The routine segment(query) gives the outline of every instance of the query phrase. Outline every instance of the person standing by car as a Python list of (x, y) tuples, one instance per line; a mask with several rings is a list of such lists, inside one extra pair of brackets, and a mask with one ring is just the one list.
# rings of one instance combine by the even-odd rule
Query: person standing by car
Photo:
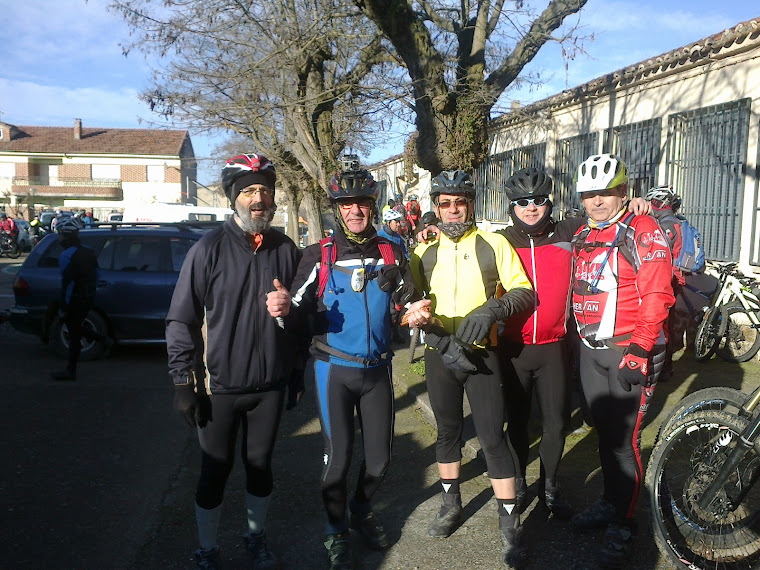
[(196, 427), (202, 454), (201, 472), (194, 501), (200, 548), (195, 553), (198, 568), (217, 568), (221, 561), (217, 539), (224, 489), (233, 465), (236, 434), (242, 428), (242, 451), (246, 476), (247, 549), (254, 569), (279, 567), (278, 561), (267, 545), (264, 527), (273, 486), (271, 459), (284, 401), (286, 384), (292, 380), (291, 390), (303, 391), (291, 370), (294, 357), (294, 339), (282, 328), (284, 322), (274, 318), (267, 311), (268, 293), (291, 285), (298, 262), (298, 250), (290, 238), (270, 227), (276, 206), (274, 202), (276, 175), (274, 166), (264, 155), (248, 154), (230, 158), (222, 170), (222, 186), (235, 211), (234, 216), (202, 237), (190, 250), (182, 266), (166, 320), (166, 335), (170, 374), (175, 388), (174, 404), (176, 409), (191, 427)]
[(582, 343), (580, 349), (581, 383), (599, 438), (599, 453), (603, 478), (603, 496), (599, 501), (572, 518), (572, 525), (581, 530), (606, 528), (605, 541), (598, 553), (599, 564), (605, 568), (617, 568), (629, 558), (633, 544), (633, 516), (643, 478), (640, 449), (640, 431), (665, 357), (666, 335), (664, 324), (673, 303), (671, 252), (667, 240), (654, 217), (629, 215), (624, 207), (628, 188), (628, 172), (625, 163), (613, 154), (603, 154), (590, 157), (578, 167), (576, 187), (588, 216), (587, 223), (575, 236), (573, 242), (573, 259), (574, 263), (572, 305)]
[(83, 225), (76, 218), (64, 218), (55, 225), (59, 242), (63, 248), (58, 260), (62, 283), (59, 313), (68, 330), (68, 363), (65, 370), (51, 373), (51, 379), (58, 381), (76, 381), (77, 365), (81, 351), (81, 342), (83, 335), (83, 325), (95, 298), (98, 266), (97, 258), (93, 250), (81, 244), (78, 234)]
[[(441, 236), (437, 242), (420, 244), (413, 252), (411, 263), (416, 285), (433, 300), (432, 316), (440, 320), (440, 326), (426, 325), (425, 371), (428, 391), (438, 430), (436, 456), (442, 491), (442, 506), (427, 529), (431, 536), (445, 538), (451, 535), (460, 524), (463, 511), (459, 485), (463, 420), (463, 395), (467, 393), (477, 434), (484, 453), (498, 508), (502, 561), (516, 567), (524, 562), (528, 554), (521, 543), (520, 515), (516, 504), (514, 451), (504, 430), (505, 412), (501, 364), (496, 348), (496, 323), (528, 309), (533, 305), (534, 291), (514, 250), (502, 235), (481, 231), (475, 225), (475, 190), (471, 175), (460, 170), (442, 172), (432, 180), (431, 197), (440, 221)], [(416, 316), (410, 308), (409, 325), (418, 326)]]
[[(384, 550), (390, 547), (390, 541), (374, 514), (370, 501), (383, 480), (390, 461), (395, 412), (391, 370), (391, 305), (402, 307), (415, 297), (412, 278), (405, 255), (396, 244), (379, 237), (372, 224), (378, 192), (377, 185), (368, 171), (344, 161), (343, 168), (332, 177), (327, 192), (337, 223), (334, 235), (310, 246), (304, 251), (292, 289), (292, 300), (283, 294), (282, 303), (304, 324), (308, 318), (312, 324), (311, 358), (306, 371), (314, 381), (324, 445), (321, 491), (327, 517), (325, 545), (331, 570), (353, 569), (349, 526), (357, 530), (371, 549)], [(347, 480), (353, 447), (355, 409), (359, 417), (364, 453), (353, 498), (348, 501)], [(427, 300), (411, 306), (428, 306)]]

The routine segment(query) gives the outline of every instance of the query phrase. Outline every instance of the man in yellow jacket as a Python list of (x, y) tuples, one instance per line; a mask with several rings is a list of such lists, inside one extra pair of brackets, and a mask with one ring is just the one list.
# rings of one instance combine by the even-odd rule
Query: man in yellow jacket
[(412, 270), (418, 290), (425, 292), (432, 302), (430, 319), (416, 313), (408, 315), (410, 326), (425, 325), (427, 346), (425, 356), (427, 386), (438, 429), (436, 453), (442, 488), (442, 506), (427, 530), (432, 537), (449, 537), (462, 521), (462, 506), (459, 484), (463, 419), (463, 394), (467, 393), (477, 434), (487, 462), (488, 472), (498, 505), (503, 562), (510, 566), (519, 566), (527, 557), (525, 549), (520, 545), (520, 521), (515, 496), (515, 479), (516, 469), (512, 447), (504, 430), (504, 414), (502, 378), (496, 347), (496, 323), (533, 306), (534, 292), (517, 255), (504, 236), (479, 230), (474, 223), (474, 186), (469, 173), (457, 170), (443, 172), (433, 179), (431, 193), (442, 234), (437, 242), (417, 246), (411, 260)]

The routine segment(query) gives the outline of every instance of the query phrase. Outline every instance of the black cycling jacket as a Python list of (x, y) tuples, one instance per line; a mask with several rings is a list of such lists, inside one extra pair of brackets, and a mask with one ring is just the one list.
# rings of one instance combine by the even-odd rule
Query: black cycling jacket
[(264, 234), (262, 242), (256, 252), (234, 219), (230, 218), (227, 222), (203, 236), (190, 250), (183, 264), (167, 317), (166, 335), (170, 375), (178, 378), (194, 369), (197, 378), (203, 378), (204, 337), (201, 333), (205, 321), (205, 361), (208, 372), (207, 388), (211, 393), (228, 394), (248, 393), (283, 387), (287, 381), (298, 347), (292, 336), (269, 315), (265, 305), (267, 292), (274, 290), (273, 280), (276, 276), (289, 289), (295, 275), (299, 257), (298, 250), (292, 240), (279, 231), (271, 230)]

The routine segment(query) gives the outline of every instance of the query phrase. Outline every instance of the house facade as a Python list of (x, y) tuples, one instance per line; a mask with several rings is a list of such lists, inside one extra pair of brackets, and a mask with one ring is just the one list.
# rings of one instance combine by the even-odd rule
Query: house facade
[[(684, 199), (681, 210), (702, 233), (709, 260), (738, 261), (745, 272), (760, 272), (760, 214), (758, 200), (758, 175), (760, 124), (760, 19), (741, 23), (724, 31), (672, 51), (603, 76), (582, 85), (524, 107), (514, 106), (511, 112), (492, 121), (489, 159), (474, 173), (478, 192), (476, 215), (480, 226), (493, 230), (509, 223), (509, 203), (501, 189), (505, 179), (518, 169), (533, 166), (547, 169), (556, 182), (553, 196), (555, 215), (561, 218), (580, 204), (572, 182), (579, 163), (591, 155), (609, 151), (623, 158), (630, 170), (630, 195), (643, 195), (654, 185), (673, 187)], [(389, 169), (391, 164), (381, 163), (375, 170)], [(429, 192), (429, 185), (417, 194)]]
[(109, 211), (122, 210), (125, 206), (158, 203), (196, 203), (197, 197), (197, 165), (188, 131), (148, 129), (85, 128), (80, 119), (75, 119), (73, 128), (34, 126), (19, 126), (0, 122), (0, 204), (19, 217), (26, 217), (32, 209), (38, 212), (43, 209), (57, 208), (73, 210), (86, 209), (91, 211), (102, 220)]

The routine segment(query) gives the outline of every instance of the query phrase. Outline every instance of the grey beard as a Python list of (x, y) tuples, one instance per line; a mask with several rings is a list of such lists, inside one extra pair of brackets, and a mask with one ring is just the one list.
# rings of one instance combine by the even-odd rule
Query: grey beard
[[(271, 225), (271, 220), (275, 210), (274, 207), (266, 210), (266, 215), (262, 217), (251, 215), (250, 208), (245, 208), (237, 206), (235, 210), (238, 218), (240, 221), (240, 227), (247, 233), (259, 234), (268, 231)], [(261, 204), (255, 204), (250, 206), (258, 208), (264, 206)]]
[(473, 227), (474, 221), (471, 220), (466, 222), (440, 223), (438, 226), (441, 231), (450, 239), (456, 242)]

